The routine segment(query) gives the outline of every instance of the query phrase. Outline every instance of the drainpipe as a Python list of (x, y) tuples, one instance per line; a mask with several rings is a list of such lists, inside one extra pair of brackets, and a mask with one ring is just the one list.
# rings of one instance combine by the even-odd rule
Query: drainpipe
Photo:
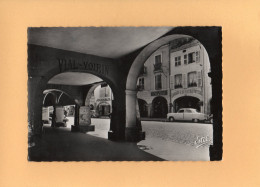
[(169, 78), (168, 82), (169, 80), (169, 97), (170, 105), (169, 103), (170, 109), (169, 113), (170, 112), (172, 112), (172, 102), (171, 98), (172, 100), (171, 95), (171, 60), (170, 62), (171, 58), (170, 60), (171, 55), (170, 50), (170, 42), (169, 45), (169, 76), (168, 76)]

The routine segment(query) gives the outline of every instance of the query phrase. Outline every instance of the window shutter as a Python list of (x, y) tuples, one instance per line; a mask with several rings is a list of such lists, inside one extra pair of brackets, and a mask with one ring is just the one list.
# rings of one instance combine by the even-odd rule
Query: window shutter
[(202, 85), (202, 81), (201, 72), (199, 71), (197, 72), (198, 80), (198, 86), (201, 87)]
[(170, 88), (173, 89), (174, 89), (174, 76), (172, 74), (170, 77)]
[(200, 51), (197, 51), (196, 54), (196, 62), (199, 63), (200, 61)]
[(186, 74), (183, 74), (182, 77), (183, 83), (182, 87), (183, 85), (183, 88), (187, 88), (186, 78)]

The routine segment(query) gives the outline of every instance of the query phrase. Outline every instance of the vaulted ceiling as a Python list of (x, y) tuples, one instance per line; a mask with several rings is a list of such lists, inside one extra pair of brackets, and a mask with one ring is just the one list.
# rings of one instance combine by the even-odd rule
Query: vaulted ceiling
[[(119, 58), (132, 52), (142, 47), (159, 38), (174, 28), (172, 27), (41, 27), (37, 28), (28, 28), (28, 44), (32, 44), (60, 49), (77, 52), (110, 58)], [(47, 83), (52, 84), (74, 85), (78, 86), (82, 85), (91, 84), (102, 81), (101, 79), (91, 74), (85, 73), (69, 72), (71, 73), (62, 73), (55, 76)]]
[(28, 28), (28, 44), (34, 44), (49, 47), (66, 50), (105, 57), (110, 58), (118, 58), (134, 51), (144, 46), (160, 37), (168, 32), (174, 28), (172, 27), (66, 27), (41, 27), (37, 28)]

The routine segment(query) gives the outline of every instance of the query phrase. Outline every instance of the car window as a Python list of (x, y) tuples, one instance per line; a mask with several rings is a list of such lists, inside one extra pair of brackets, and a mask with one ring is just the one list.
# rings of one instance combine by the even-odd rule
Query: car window
[(186, 109), (186, 113), (192, 113), (192, 111), (188, 109)]
[(178, 113), (184, 113), (184, 110), (179, 110)]

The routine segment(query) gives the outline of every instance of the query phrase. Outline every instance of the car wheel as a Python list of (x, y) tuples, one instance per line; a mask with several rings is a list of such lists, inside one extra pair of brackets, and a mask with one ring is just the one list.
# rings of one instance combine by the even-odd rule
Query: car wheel
[(198, 119), (193, 119), (193, 122), (198, 123)]
[(174, 118), (173, 117), (169, 117), (169, 121), (172, 122), (174, 121)]

